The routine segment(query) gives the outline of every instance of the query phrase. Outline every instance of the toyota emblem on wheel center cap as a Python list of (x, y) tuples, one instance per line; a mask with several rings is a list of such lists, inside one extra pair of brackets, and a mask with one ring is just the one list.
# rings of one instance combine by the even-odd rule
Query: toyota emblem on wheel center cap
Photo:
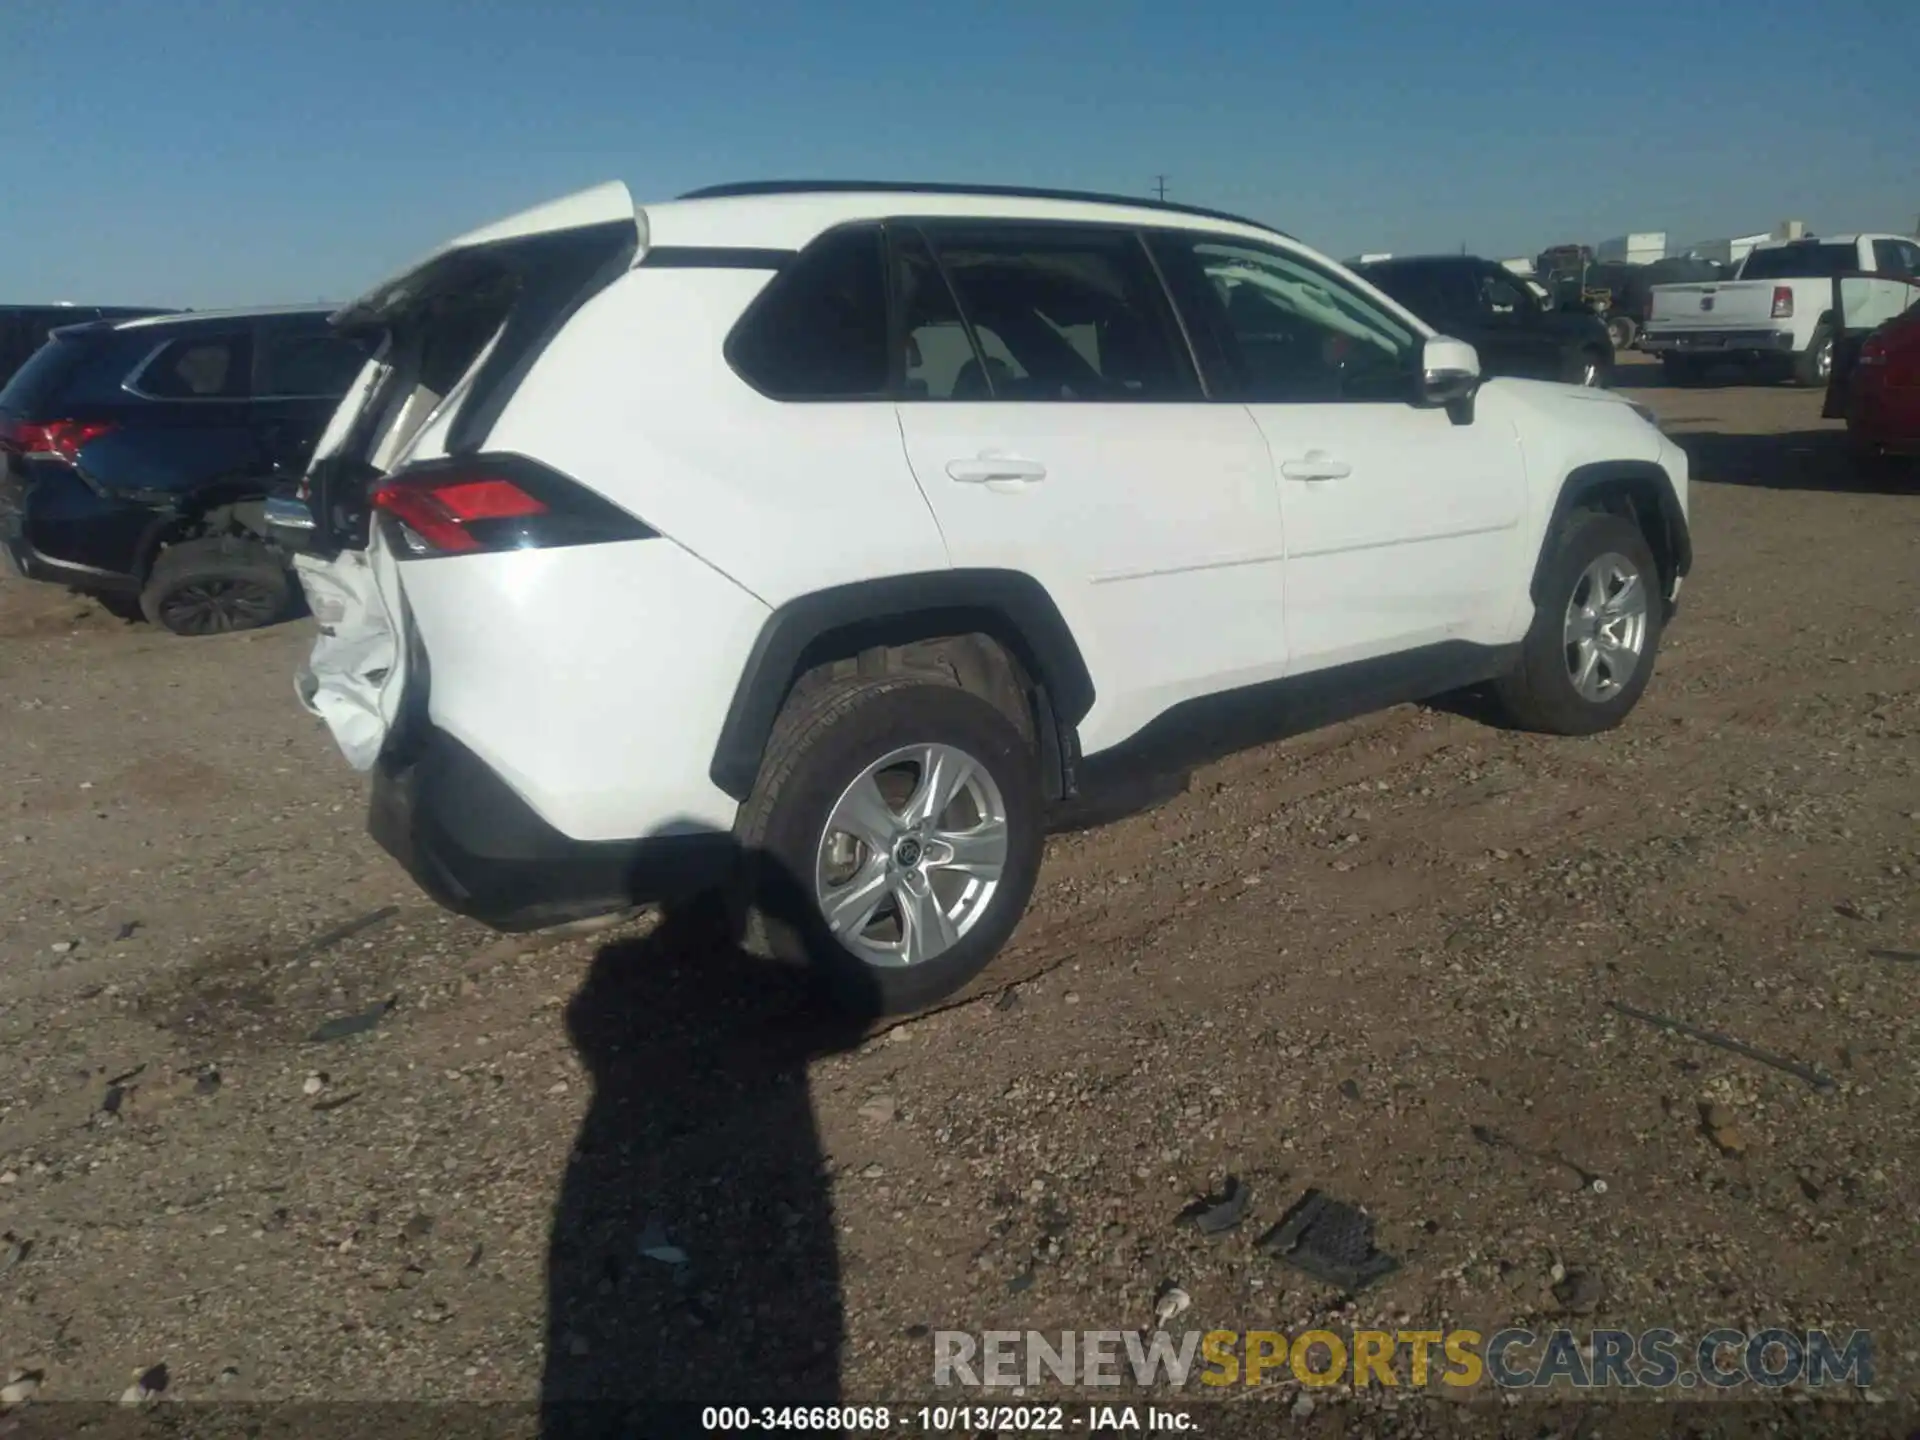
[(922, 856), (922, 845), (917, 838), (911, 836), (901, 839), (895, 848), (894, 859), (896, 864), (903, 868), (911, 868), (918, 865)]

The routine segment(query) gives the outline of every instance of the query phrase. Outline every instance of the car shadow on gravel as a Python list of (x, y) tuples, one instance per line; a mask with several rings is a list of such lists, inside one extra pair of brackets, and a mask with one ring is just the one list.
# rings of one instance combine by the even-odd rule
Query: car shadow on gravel
[(830, 1180), (809, 1097), (808, 1067), (862, 1042), (878, 1009), (855, 998), (830, 1006), (802, 972), (746, 955), (733, 922), (713, 903), (670, 908), (651, 934), (603, 947), (567, 1011), (568, 1032), (595, 1088), (563, 1177), (549, 1243), (547, 1348), (542, 1390), (542, 1432), (547, 1437), (699, 1435), (702, 1404), (829, 1405), (839, 1398), (843, 1316)]
[(1709, 430), (1688, 430), (1671, 437), (1689, 456), (1692, 479), (1699, 482), (1779, 490), (1822, 491), (1859, 494), (1895, 494), (1920, 492), (1920, 462), (1861, 462), (1848, 453), (1845, 431), (1830, 428), (1768, 434), (1734, 433)]

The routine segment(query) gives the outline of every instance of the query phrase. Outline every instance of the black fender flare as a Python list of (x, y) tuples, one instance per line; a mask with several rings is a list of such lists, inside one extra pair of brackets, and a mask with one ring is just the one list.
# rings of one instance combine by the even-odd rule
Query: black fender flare
[(925, 635), (979, 630), (984, 619), (993, 634), (1007, 644), (1041, 690), (1054, 722), (1068, 733), (1093, 707), (1094, 684), (1072, 632), (1047, 589), (1031, 576), (1017, 571), (976, 568), (915, 573), (852, 583), (805, 594), (780, 605), (765, 621), (745, 664), (722, 725), (708, 774), (718, 788), (743, 803), (751, 792), (772, 727), (811, 647), (834, 632), (870, 630), (876, 636), (916, 629)]
[(1671, 477), (1664, 467), (1652, 461), (1602, 461), (1576, 467), (1565, 478), (1549, 518), (1529, 586), (1529, 596), (1538, 604), (1549, 552), (1547, 543), (1572, 511), (1597, 494), (1613, 492), (1651, 499), (1654, 514), (1641, 519), (1658, 525), (1661, 533), (1648, 535), (1657, 556), (1670, 572), (1662, 577), (1669, 594), (1674, 581), (1690, 573), (1693, 558), (1687, 514), (1679, 499)]

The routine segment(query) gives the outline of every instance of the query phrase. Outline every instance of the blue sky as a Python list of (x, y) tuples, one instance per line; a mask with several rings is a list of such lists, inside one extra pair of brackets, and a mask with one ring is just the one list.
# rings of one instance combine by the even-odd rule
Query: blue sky
[(0, 298), (206, 305), (345, 298), (453, 232), (605, 178), (624, 178), (644, 200), (727, 179), (819, 176), (992, 181), (1145, 194), (1162, 171), (1174, 198), (1255, 215), (1333, 253), (1459, 248), (1502, 257), (1641, 229), (1689, 241), (1762, 229), (1791, 216), (1820, 229), (1911, 229), (1920, 210), (1920, 5), (1911, 0), (1777, 0), (1503, 4), (1490, 0), (1298, 6), (1264, 0), (948, 2), (653, 0), (635, 3), (366, 0), (0, 0)]

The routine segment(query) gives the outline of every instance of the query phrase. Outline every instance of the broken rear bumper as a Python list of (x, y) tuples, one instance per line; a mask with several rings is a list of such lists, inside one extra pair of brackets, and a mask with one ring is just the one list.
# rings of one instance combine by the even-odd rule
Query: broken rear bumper
[(730, 834), (706, 832), (613, 841), (580, 841), (564, 835), (541, 818), (482, 759), (443, 731), (427, 729), (409, 742), (403, 755), (384, 755), (375, 767), (369, 821), (371, 836), (440, 904), (503, 931), (524, 931), (617, 911), (640, 903), (687, 898), (724, 884), (734, 871), (735, 846)]

